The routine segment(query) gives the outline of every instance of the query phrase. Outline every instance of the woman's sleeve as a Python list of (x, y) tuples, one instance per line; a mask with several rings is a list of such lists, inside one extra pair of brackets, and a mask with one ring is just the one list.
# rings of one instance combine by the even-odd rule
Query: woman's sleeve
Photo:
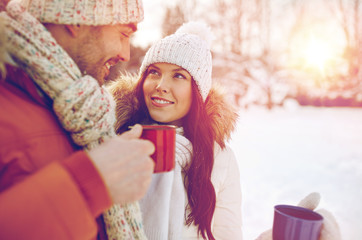
[(221, 168), (219, 169), (214, 169), (218, 176), (216, 176), (220, 184), (215, 188), (219, 188), (216, 194), (216, 206), (213, 221), (213, 233), (215, 238), (227, 240), (231, 239), (235, 240), (242, 239), (242, 228), (241, 205), (241, 189), (239, 168), (233, 151), (228, 146), (216, 156), (214, 168)]

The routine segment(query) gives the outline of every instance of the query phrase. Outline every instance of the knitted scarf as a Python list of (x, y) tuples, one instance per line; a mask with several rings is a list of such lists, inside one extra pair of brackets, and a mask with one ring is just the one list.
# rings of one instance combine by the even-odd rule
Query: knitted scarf
[(151, 183), (147, 193), (140, 201), (140, 205), (143, 215), (144, 229), (149, 239), (150, 240), (177, 240), (182, 239), (183, 228), (186, 228), (184, 220), (185, 220), (185, 211), (187, 195), (184, 187), (182, 171), (191, 160), (192, 146), (191, 142), (183, 136), (183, 128), (177, 128), (175, 154), (175, 170), (170, 172), (153, 174)]
[[(75, 63), (63, 49), (57, 44), (55, 40), (42, 24), (30, 14), (19, 4), (14, 0), (8, 4), (6, 12), (1, 12), (0, 17), (7, 22), (4, 30), (8, 43), (7, 52), (19, 67), (23, 69), (53, 101), (53, 109), (60, 121), (64, 129), (70, 133), (74, 142), (86, 149), (92, 149), (109, 138), (115, 136), (114, 127), (115, 119), (114, 108), (115, 104), (109, 92), (104, 88), (99, 86), (98, 82), (90, 76), (83, 76)], [(138, 202), (122, 205), (115, 205), (103, 213), (108, 239), (146, 239), (143, 229), (141, 215)]]

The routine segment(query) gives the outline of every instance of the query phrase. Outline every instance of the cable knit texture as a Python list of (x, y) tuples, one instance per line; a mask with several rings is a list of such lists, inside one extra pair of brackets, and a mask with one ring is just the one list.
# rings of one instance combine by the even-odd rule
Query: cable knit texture
[[(111, 137), (115, 136), (114, 127), (115, 120), (114, 103), (112, 97), (105, 88), (101, 88), (96, 80), (90, 76), (82, 76), (77, 66), (64, 50), (57, 44), (55, 40), (39, 21), (35, 18), (17, 1), (13, 1), (8, 4), (6, 12), (0, 13), (0, 20), (6, 22), (5, 28), (6, 38), (8, 45), (6, 50), (18, 67), (24, 69), (43, 91), (53, 99), (53, 108), (62, 125), (71, 135), (75, 143), (87, 149), (91, 149)], [(134, 202), (123, 206), (115, 205), (103, 214), (109, 239), (146, 239), (142, 226), (142, 222), (138, 202)]]
[(156, 63), (171, 63), (180, 66), (188, 71), (195, 81), (198, 87), (198, 89), (204, 101), (206, 100), (212, 85), (212, 58), (210, 49), (213, 36), (208, 26), (200, 22), (188, 22), (181, 26), (175, 33), (164, 38), (158, 41), (154, 44), (151, 47), (147, 52), (140, 68), (140, 74), (143, 74), (147, 69), (149, 65)]
[(21, 3), (31, 14), (42, 22), (51, 23), (57, 23), (75, 25), (73, 24), (92, 25), (99, 25), (120, 24), (137, 23), (142, 21), (144, 16), (142, 1), (138, 0), (61, 0), (63, 1), (55, 0), (31, 0), (31, 5), (29, 5), (30, 0), (22, 0)]

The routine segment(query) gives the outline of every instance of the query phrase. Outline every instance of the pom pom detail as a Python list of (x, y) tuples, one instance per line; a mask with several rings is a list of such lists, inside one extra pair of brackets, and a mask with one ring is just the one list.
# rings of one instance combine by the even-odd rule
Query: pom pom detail
[(192, 34), (197, 36), (206, 42), (209, 49), (211, 48), (212, 41), (214, 40), (214, 36), (209, 26), (206, 24), (202, 22), (198, 22), (193, 21), (185, 23), (176, 31), (176, 34)]

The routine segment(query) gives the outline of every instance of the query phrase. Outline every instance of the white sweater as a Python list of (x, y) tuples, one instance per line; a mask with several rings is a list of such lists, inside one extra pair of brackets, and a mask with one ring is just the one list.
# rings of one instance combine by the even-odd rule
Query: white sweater
[[(175, 170), (167, 173), (158, 174), (154, 174), (152, 180), (151, 185), (146, 195), (140, 202), (141, 209), (143, 216), (144, 229), (149, 240), (196, 239), (203, 239), (198, 237), (197, 227), (193, 225), (189, 227), (185, 225), (185, 210), (187, 203), (187, 199), (186, 192), (183, 185), (183, 176), (181, 173), (181, 168), (190, 158), (191, 145), (189, 141), (181, 135), (176, 135), (176, 165)], [(215, 148), (215, 160), (211, 178), (216, 194), (216, 206), (212, 223), (212, 233), (217, 240), (235, 240), (242, 239), (241, 216), (241, 196), (240, 175), (238, 165), (234, 154), (231, 148), (227, 147), (222, 150), (216, 143)]]

